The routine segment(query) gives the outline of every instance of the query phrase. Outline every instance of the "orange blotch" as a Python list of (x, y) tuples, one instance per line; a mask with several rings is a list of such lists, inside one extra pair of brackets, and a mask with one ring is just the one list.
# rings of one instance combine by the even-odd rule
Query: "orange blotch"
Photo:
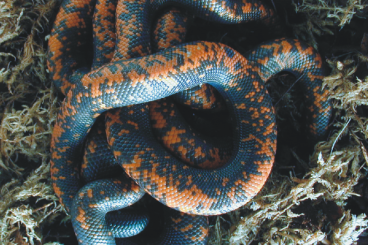
[(87, 221), (86, 213), (83, 209), (82, 207), (78, 207), (77, 210), (78, 208), (78, 213), (76, 219), (81, 225), (82, 228), (86, 230), (90, 229), (90, 226), (87, 224), (86, 219)]

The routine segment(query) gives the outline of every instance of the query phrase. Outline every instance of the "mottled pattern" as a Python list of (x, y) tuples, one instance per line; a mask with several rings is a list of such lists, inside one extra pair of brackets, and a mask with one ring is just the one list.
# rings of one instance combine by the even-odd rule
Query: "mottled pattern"
[(189, 126), (185, 127), (181, 125), (185, 120), (174, 103), (170, 103), (170, 99), (161, 99), (161, 100), (149, 103), (149, 109), (152, 132), (157, 140), (161, 143), (175, 156), (189, 165), (204, 169), (215, 169), (224, 165), (229, 159), (233, 149), (230, 135), (227, 137), (217, 137), (205, 135)]
[[(108, 215), (106, 223), (105, 217), (108, 212), (121, 209), (130, 206), (140, 199), (144, 195), (144, 191), (133, 181), (124, 176), (117, 179), (103, 179), (94, 181), (87, 184), (80, 189), (77, 195), (74, 199), (71, 213), (73, 226), (75, 230), (88, 230), (88, 233), (80, 232), (77, 233), (78, 243), (83, 244), (93, 241), (93, 244), (115, 244), (114, 237), (124, 237), (138, 234), (146, 227), (148, 220), (146, 215), (141, 216), (130, 214), (134, 217), (125, 216), (120, 214), (120, 218), (125, 218), (125, 220), (121, 220), (122, 224), (114, 222), (117, 213), (115, 212)], [(107, 222), (126, 229), (123, 230), (107, 226)], [(91, 240), (90, 234), (93, 234), (93, 240)]]
[[(320, 56), (310, 47), (296, 40), (280, 39), (257, 47), (245, 57), (225, 45), (207, 42), (197, 42), (166, 49), (158, 53), (150, 55), (149, 31), (152, 14), (158, 9), (169, 4), (175, 4), (209, 20), (225, 23), (234, 23), (252, 20), (272, 21), (272, 12), (257, 1), (168, 1), (98, 1), (64, 1), (56, 20), (49, 42), (50, 51), (48, 61), (49, 70), (56, 85), (66, 96), (56, 122), (51, 145), (51, 175), (55, 192), (67, 209), (72, 211), (74, 229), (81, 231), (77, 238), (81, 244), (115, 244), (114, 239), (104, 220), (105, 212), (130, 205), (142, 195), (141, 187), (160, 202), (179, 211), (191, 214), (208, 215), (222, 214), (234, 210), (248, 202), (261, 189), (271, 170), (276, 149), (276, 129), (274, 112), (264, 84), (269, 77), (281, 71), (288, 71), (301, 78), (299, 82), (305, 90), (306, 115), (305, 119), (310, 138), (317, 139), (324, 137), (331, 111), (326, 92), (321, 90), (322, 64)], [(216, 155), (212, 158), (229, 159), (223, 167), (213, 170), (194, 168), (173, 157), (155, 138), (151, 129), (148, 105), (143, 103), (163, 98), (199, 85), (208, 83), (217, 89), (223, 96), (233, 122), (233, 147), (232, 156)], [(125, 170), (139, 185), (129, 180), (125, 182), (120, 179), (106, 179), (94, 181), (82, 188), (77, 167), (81, 157), (82, 143), (97, 117), (103, 112), (116, 107), (124, 107), (119, 110), (108, 111), (106, 122), (106, 135), (114, 155)], [(174, 211), (166, 218), (177, 221), (176, 215), (182, 216), (184, 221), (171, 223), (174, 228), (167, 232), (159, 243), (182, 244), (185, 238), (185, 244), (202, 244), (207, 242), (208, 225), (207, 219)], [(89, 62), (83, 52), (93, 36), (93, 61)], [(167, 145), (172, 145), (181, 139), (176, 128)], [(200, 148), (192, 147), (198, 156), (207, 155)], [(127, 198), (122, 204), (122, 196)]]
[[(51, 77), (58, 88), (66, 94), (70, 85), (72, 78), (78, 75), (74, 73), (77, 69), (88, 67), (88, 61), (85, 60), (84, 47), (89, 41), (90, 36), (93, 34), (96, 44), (94, 61), (96, 65), (99, 62), (105, 63), (101, 59), (104, 57), (110, 59), (115, 48), (114, 44), (111, 40), (117, 38), (117, 47), (115, 57), (122, 58), (128, 58), (132, 56), (138, 57), (149, 53), (151, 43), (138, 41), (131, 43), (130, 39), (124, 38), (129, 35), (136, 37), (138, 31), (143, 40), (149, 40), (149, 26), (151, 22), (152, 15), (159, 9), (168, 5), (175, 5), (187, 9), (196, 15), (211, 21), (222, 23), (239, 23), (251, 20), (262, 20), (272, 22), (273, 11), (265, 6), (259, 1), (251, 1), (235, 0), (231, 1), (213, 0), (199, 0), (195, 1), (179, 0), (159, 0), (147, 1), (126, 1), (108, 0), (98, 2), (96, 9), (98, 13), (107, 17), (102, 21), (92, 21), (100, 18), (97, 14), (94, 18), (92, 12), (96, 4), (96, 0), (64, 0), (61, 6), (54, 25), (49, 41), (49, 49), (48, 66)], [(125, 34), (123, 28), (119, 23), (123, 20), (129, 33)], [(107, 53), (98, 52), (99, 49), (106, 49), (111, 51)], [(114, 10), (119, 13), (115, 24)], [(92, 34), (90, 28), (94, 22)]]
[(99, 179), (112, 177), (113, 176), (117, 176), (123, 173), (123, 169), (119, 165), (111, 151), (106, 139), (105, 127), (103, 117), (99, 117), (88, 136), (86, 141), (85, 146), (83, 157), (83, 162), (81, 166), (81, 170), (80, 174), (83, 182), (86, 183)]

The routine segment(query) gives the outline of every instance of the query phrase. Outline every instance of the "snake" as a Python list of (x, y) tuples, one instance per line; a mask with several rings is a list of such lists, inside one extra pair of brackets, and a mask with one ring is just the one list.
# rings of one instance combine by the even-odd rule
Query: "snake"
[[(51, 176), (55, 192), (68, 211), (71, 210), (73, 199), (82, 186), (77, 168), (83, 143), (96, 118), (102, 113), (110, 109), (120, 107), (123, 113), (115, 114), (111, 110), (112, 119), (105, 124), (108, 141), (116, 157), (125, 170), (135, 181), (130, 187), (139, 199), (143, 192), (136, 184), (162, 203), (181, 212), (199, 215), (216, 215), (232, 211), (244, 205), (262, 188), (271, 170), (276, 150), (276, 125), (272, 104), (264, 85), (268, 78), (281, 71), (288, 71), (301, 78), (299, 82), (305, 91), (305, 99), (308, 110), (305, 119), (307, 129), (315, 139), (325, 135), (331, 111), (327, 92), (322, 90), (323, 71), (321, 58), (313, 48), (297, 40), (281, 39), (260, 45), (248, 53), (245, 57), (226, 45), (202, 41), (184, 44), (149, 55), (142, 56), (150, 51), (141, 45), (125, 52), (140, 57), (132, 58), (123, 56), (120, 52), (130, 40), (121, 40), (117, 29), (116, 45), (106, 40), (106, 36), (114, 36), (115, 29), (108, 25), (111, 21), (98, 21), (99, 15), (92, 17), (95, 1), (63, 1), (49, 41), (48, 67), (52, 78), (57, 87), (66, 95), (55, 124), (51, 144)], [(159, 144), (154, 139), (154, 135), (149, 129), (149, 111), (145, 103), (172, 95), (204, 83), (211, 84), (224, 98), (233, 120), (233, 153), (225, 166), (214, 170), (192, 168), (174, 158)], [(138, 15), (134, 15), (134, 23), (148, 25), (151, 11), (173, 3), (209, 20), (225, 23), (235, 23), (253, 19), (268, 19), (272, 11), (265, 9), (263, 4), (257, 2), (175, 1), (158, 1), (149, 4), (145, 1), (133, 1), (139, 8), (141, 21), (136, 21)], [(79, 49), (87, 43), (89, 26), (94, 23), (94, 52), (92, 64), (83, 59)], [(110, 53), (99, 54), (102, 44), (112, 47)], [(112, 3), (107, 0), (108, 17), (114, 18)], [(131, 15), (131, 9), (127, 8), (121, 14)], [(76, 36), (83, 41), (75, 42)], [(99, 200), (106, 198), (105, 192)], [(115, 135), (123, 136), (116, 139)], [(115, 46), (119, 47), (115, 53)], [(143, 30), (150, 28), (137, 28)]]

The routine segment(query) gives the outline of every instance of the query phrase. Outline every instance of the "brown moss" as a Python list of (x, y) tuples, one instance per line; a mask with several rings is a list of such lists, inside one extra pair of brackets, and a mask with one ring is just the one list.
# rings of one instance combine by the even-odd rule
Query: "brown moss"
[(55, 217), (60, 216), (62, 208), (55, 197), (49, 182), (49, 144), (52, 131), (52, 124), (55, 119), (57, 100), (55, 92), (50, 82), (47, 78), (46, 63), (45, 35), (48, 30), (48, 21), (56, 6), (56, 1), (17, 1), (9, 0), (0, 2), (0, 42), (1, 46), (0, 59), (0, 66), (4, 68), (0, 69), (0, 117), (1, 121), (0, 132), (0, 161), (1, 173), (0, 210), (0, 224), (2, 244), (42, 244), (43, 239), (42, 228), (53, 221)]
[(336, 34), (337, 27), (341, 28), (347, 24), (349, 24), (352, 18), (357, 14), (362, 15), (364, 14), (363, 10), (367, 9), (367, 4), (360, 0), (346, 0), (342, 1), (336, 0), (301, 0), (303, 1), (293, 0), (296, 12), (303, 13), (306, 17), (305, 23), (297, 24), (291, 24), (293, 31), (297, 38), (300, 38), (307, 41), (317, 49), (318, 45), (317, 40), (315, 35), (319, 36), (327, 34), (332, 35)]
[[(253, 242), (261, 244), (300, 244), (352, 244), (368, 225), (364, 213), (353, 215), (346, 207), (349, 197), (356, 195), (353, 188), (365, 175), (364, 169), (368, 159), (366, 140), (368, 135), (366, 111), (367, 99), (367, 74), (359, 72), (366, 66), (368, 61), (366, 35), (361, 37), (361, 43), (351, 43), (347, 46), (340, 46), (334, 49), (324, 50), (319, 42), (322, 37), (337, 35), (342, 27), (349, 29), (354, 16), (361, 17), (368, 5), (363, 1), (357, 0), (338, 1), (334, 0), (295, 0), (295, 9), (306, 17), (303, 22), (291, 25), (296, 36), (307, 41), (325, 53), (332, 73), (325, 79), (325, 89), (329, 89), (336, 113), (333, 123), (334, 128), (328, 140), (317, 144), (313, 155), (306, 161), (295, 152), (293, 157), (278, 158), (282, 161), (290, 161), (292, 166), (302, 165), (302, 171), (292, 171), (287, 175), (283, 174), (280, 167), (276, 167), (265, 187), (250, 203), (241, 209), (226, 215), (212, 218), (211, 239), (210, 244), (249, 244)], [(0, 168), (1, 183), (0, 198), (0, 240), (5, 244), (42, 244), (48, 241), (56, 241), (48, 244), (57, 244), (57, 238), (46, 235), (47, 227), (65, 213), (53, 193), (49, 180), (49, 144), (58, 103), (55, 91), (47, 76), (46, 63), (46, 43), (45, 36), (50, 30), (49, 20), (53, 19), (57, 10), (56, 1), (45, 1), (7, 0), (0, 3), (0, 62), (1, 66), (0, 73)], [(293, 97), (284, 96), (288, 105), (293, 106)], [(327, 37), (325, 42), (332, 42)]]

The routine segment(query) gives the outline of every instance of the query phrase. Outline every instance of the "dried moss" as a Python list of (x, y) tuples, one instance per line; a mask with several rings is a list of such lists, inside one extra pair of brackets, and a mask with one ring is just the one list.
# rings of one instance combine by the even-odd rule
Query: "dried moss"
[(53, 221), (56, 216), (60, 216), (61, 207), (57, 200), (49, 183), (49, 144), (52, 131), (52, 124), (56, 116), (56, 106), (58, 102), (50, 82), (47, 78), (46, 63), (45, 35), (49, 24), (48, 20), (51, 16), (56, 6), (56, 1), (17, 1), (9, 0), (0, 2), (0, 62), (1, 66), (0, 75), (0, 117), (1, 121), (0, 132), (0, 165), (1, 169), (0, 214), (0, 241), (4, 244), (42, 244), (43, 234), (43, 227)]
[[(359, 150), (356, 154), (351, 153), (357, 149), (344, 149), (344, 150), (333, 152), (325, 161), (321, 152), (317, 160), (318, 166), (314, 168), (301, 179), (293, 177), (289, 178), (273, 174), (262, 192), (249, 204), (244, 208), (252, 211), (251, 213), (240, 219), (237, 229), (232, 233), (230, 240), (231, 244), (248, 244), (256, 238), (265, 244), (279, 243), (288, 243), (292, 242), (296, 244), (303, 243), (312, 244), (318, 241), (335, 240), (329, 237), (330, 230), (339, 229), (351, 229), (349, 234), (343, 234), (348, 236), (355, 232), (354, 227), (358, 226), (367, 227), (368, 221), (364, 219), (365, 215), (359, 217), (359, 222), (353, 222), (342, 224), (333, 224), (324, 232), (317, 228), (326, 226), (324, 218), (317, 221), (322, 223), (314, 224), (313, 229), (304, 225), (296, 228), (296, 219), (306, 214), (300, 213), (294, 213), (292, 210), (306, 201), (311, 201), (309, 205), (317, 205), (321, 202), (326, 202), (330, 201), (334, 202), (343, 210), (344, 205), (347, 198), (354, 194), (353, 188), (357, 183), (361, 176), (360, 171), (349, 171), (347, 177), (347, 165), (352, 165), (360, 163), (359, 158)], [(351, 217), (349, 211), (343, 211), (347, 217)]]
[(298, 1), (294, 0), (295, 12), (303, 13), (306, 17), (306, 21), (300, 24), (292, 24), (294, 34), (299, 38), (307, 41), (317, 49), (318, 45), (315, 35), (319, 36), (329, 34), (327, 35), (335, 35), (337, 28), (340, 29), (347, 24), (349, 24), (352, 18), (358, 14), (358, 16), (364, 16), (363, 10), (368, 6), (366, 1), (356, 0), (348, 0), (344, 1), (334, 0), (306, 0)]
[(40, 167), (30, 173), (27, 179), (23, 181), (15, 179), (3, 185), (0, 192), (1, 197), (0, 206), (1, 219), (0, 224), (0, 241), (8, 241), (8, 244), (17, 244), (15, 241), (16, 237), (21, 235), (23, 241), (27, 244), (42, 244), (42, 237), (43, 239), (42, 228), (46, 225), (52, 223), (55, 218), (63, 208), (58, 202), (58, 198), (54, 194), (52, 187), (46, 182), (49, 178), (49, 166), (48, 161), (43, 161)]
[[(361, 179), (365, 177), (368, 154), (365, 146), (368, 133), (366, 113), (367, 97), (367, 74), (359, 72), (367, 66), (367, 48), (363, 38), (361, 43), (353, 43), (326, 51), (322, 47), (319, 42), (322, 37), (337, 35), (341, 28), (348, 29), (354, 17), (362, 18), (368, 2), (355, 0), (344, 1), (330, 0), (306, 0), (295, 2), (295, 10), (304, 15), (304, 21), (291, 25), (295, 36), (307, 41), (324, 52), (332, 72), (325, 80), (325, 89), (329, 89), (336, 113), (336, 117), (332, 124), (334, 128), (328, 141), (317, 144), (314, 153), (306, 163), (296, 152), (291, 165), (303, 165), (303, 171), (297, 173), (293, 171), (286, 175), (275, 169), (262, 192), (247, 205), (241, 209), (226, 215), (211, 218), (212, 223), (210, 244), (249, 244), (253, 242), (260, 244), (353, 244), (367, 227), (367, 220), (364, 214), (353, 214), (346, 208), (346, 204), (351, 196), (355, 195), (354, 188)], [(49, 144), (54, 120), (56, 116), (58, 100), (54, 89), (47, 77), (46, 65), (46, 43), (45, 36), (50, 30), (50, 20), (55, 16), (57, 8), (56, 1), (26, 0), (9, 0), (0, 2), (0, 93), (0, 168), (1, 183), (0, 196), (0, 224), (2, 244), (59, 244), (57, 238), (48, 234), (46, 227), (64, 217), (64, 212), (53, 193), (49, 178)]]

